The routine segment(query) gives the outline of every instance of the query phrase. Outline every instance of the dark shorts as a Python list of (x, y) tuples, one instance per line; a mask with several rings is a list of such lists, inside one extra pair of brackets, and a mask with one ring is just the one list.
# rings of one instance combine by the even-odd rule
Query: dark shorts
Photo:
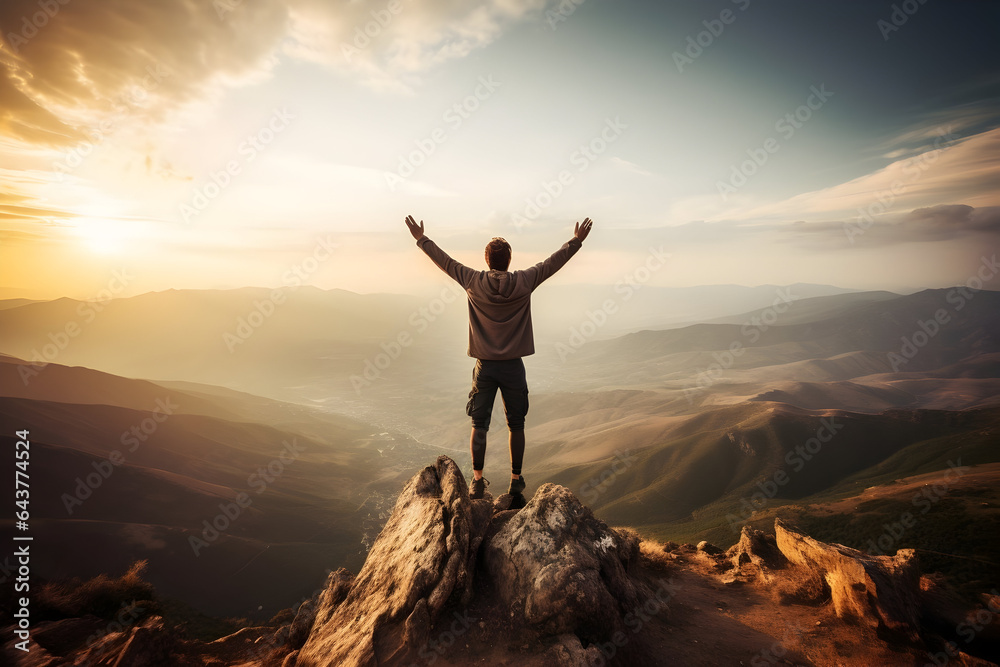
[(477, 360), (473, 372), (473, 380), (466, 411), (472, 419), (473, 427), (488, 431), (497, 390), (501, 391), (508, 428), (512, 430), (524, 430), (525, 416), (529, 408), (525, 369), (522, 358), (506, 360)]

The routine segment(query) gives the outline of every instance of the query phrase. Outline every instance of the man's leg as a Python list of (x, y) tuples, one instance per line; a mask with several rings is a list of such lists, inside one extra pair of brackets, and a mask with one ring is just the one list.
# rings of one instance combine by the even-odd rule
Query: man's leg
[(488, 431), (498, 385), (489, 372), (489, 364), (478, 359), (473, 370), (473, 381), (466, 410), (472, 421), (472, 428), (470, 438), (470, 450), (473, 466), (473, 475), (475, 480), (482, 479)]
[(511, 492), (519, 493), (524, 487), (521, 471), (525, 446), (524, 422), (528, 407), (528, 391), (523, 360), (519, 359), (506, 361), (500, 387), (504, 403), (505, 412), (509, 433), (509, 447), (511, 463)]
[(473, 426), (471, 431), (470, 444), (470, 449), (473, 465), (473, 473), (475, 479), (481, 479), (483, 475), (484, 460), (487, 441), (487, 430)]
[(516, 479), (520, 478), (524, 452), (525, 448), (525, 437), (524, 428), (519, 429), (513, 429), (509, 431), (509, 447), (511, 463), (511, 478)]

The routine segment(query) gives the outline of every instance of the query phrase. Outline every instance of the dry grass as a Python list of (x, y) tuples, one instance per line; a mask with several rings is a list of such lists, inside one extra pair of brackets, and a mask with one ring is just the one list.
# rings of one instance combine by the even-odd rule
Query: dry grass
[(656, 571), (666, 572), (675, 569), (674, 559), (664, 549), (663, 543), (651, 540), (642, 539), (639, 543), (639, 553), (640, 561), (644, 566)]
[(36, 598), (40, 619), (50, 620), (79, 617), (89, 614), (108, 619), (112, 618), (124, 608), (135, 602), (146, 611), (156, 608), (154, 587), (142, 578), (147, 565), (147, 560), (136, 560), (125, 574), (116, 578), (101, 574), (86, 581), (76, 578), (66, 581), (43, 584)]

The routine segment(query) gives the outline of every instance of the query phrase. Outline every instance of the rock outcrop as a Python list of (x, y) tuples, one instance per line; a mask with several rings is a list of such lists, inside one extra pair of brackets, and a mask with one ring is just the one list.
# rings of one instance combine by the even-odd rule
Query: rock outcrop
[(726, 557), (732, 564), (733, 568), (741, 568), (746, 565), (772, 570), (782, 568), (787, 560), (778, 547), (774, 536), (744, 525), (739, 541), (726, 552)]
[[(41, 623), (35, 630), (37, 649), (19, 664), (42, 667), (70, 664), (117, 665), (237, 665), (241, 667), (404, 666), (433, 663), (462, 664), (463, 651), (479, 649), (477, 662), (572, 667), (601, 664), (672, 664), (673, 619), (682, 624), (708, 620), (699, 599), (707, 599), (720, 611), (713, 621), (721, 632), (738, 627), (736, 605), (717, 584), (749, 584), (739, 594), (774, 600), (787, 617), (797, 618), (803, 608), (787, 610), (788, 604), (805, 603), (822, 615), (807, 632), (809, 641), (825, 638), (832, 611), (851, 626), (840, 631), (863, 637), (857, 642), (880, 642), (888, 636), (907, 657), (939, 649), (956, 628), (1000, 613), (1000, 599), (986, 595), (980, 609), (972, 610), (936, 577), (921, 577), (913, 550), (900, 550), (894, 557), (870, 555), (844, 546), (820, 542), (776, 519), (774, 536), (745, 526), (737, 543), (724, 552), (710, 544), (641, 543), (634, 530), (608, 527), (562, 485), (543, 484), (523, 508), (509, 495), (470, 501), (464, 477), (455, 462), (443, 456), (416, 474), (404, 487), (389, 518), (357, 576), (343, 569), (329, 573), (321, 589), (270, 624), (245, 628), (212, 642), (193, 640), (155, 614), (141, 617), (134, 625), (91, 639), (108, 621), (92, 616)], [(693, 586), (689, 599), (668, 612), (677, 568), (683, 569), (676, 587)], [(980, 640), (997, 641), (997, 630), (981, 622)], [(777, 647), (786, 653), (785, 638), (756, 652), (757, 659)], [(952, 664), (978, 664), (958, 652)], [(697, 577), (706, 577), (714, 583), (698, 592)], [(702, 658), (687, 645), (684, 659)], [(9, 641), (0, 657), (16, 655)], [(762, 610), (763, 617), (777, 617), (773, 610)], [(839, 651), (836, 635), (827, 644)], [(730, 654), (742, 659), (754, 652)]]
[(877, 629), (883, 629), (898, 633), (913, 641), (918, 639), (921, 609), (920, 574), (915, 552), (910, 549), (900, 549), (895, 556), (875, 556), (838, 544), (823, 543), (793, 529), (779, 519), (775, 519), (775, 533), (774, 537), (744, 526), (740, 541), (726, 552), (725, 557), (733, 568), (722, 577), (725, 583), (758, 577), (765, 583), (775, 583), (774, 591), (780, 602), (819, 602), (828, 596), (838, 617)]
[(776, 578), (774, 571), (785, 568), (787, 560), (778, 548), (774, 536), (744, 525), (739, 541), (726, 551), (723, 556), (730, 569), (723, 575), (722, 582), (728, 585), (740, 584), (747, 581), (758, 580), (765, 584), (771, 584)]
[(882, 626), (892, 631), (903, 633), (916, 641), (918, 635), (920, 600), (919, 569), (915, 551), (911, 549), (899, 549), (895, 556), (875, 556), (837, 544), (826, 544), (795, 531), (776, 518), (775, 523), (775, 537), (778, 548), (791, 563), (811, 569), (823, 578), (829, 588), (836, 614), (842, 618), (853, 618), (872, 627)]
[[(462, 472), (450, 458), (440, 456), (435, 465), (424, 469), (406, 485), (359, 575), (353, 580), (332, 574), (316, 605), (315, 618), (306, 641), (293, 659), (296, 666), (409, 664), (426, 646), (434, 624), (447, 604), (468, 605), (480, 552), (484, 559), (484, 570), (500, 601), (540, 637), (558, 638), (553, 649), (565, 660), (587, 654), (580, 642), (604, 639), (623, 627), (623, 616), (640, 603), (643, 593), (628, 573), (638, 560), (639, 540), (633, 532), (613, 530), (597, 518), (565, 487), (545, 483), (523, 509), (510, 509), (514, 504), (509, 496), (469, 500)], [(295, 635), (298, 616), (291, 626)]]
[[(450, 458), (441, 456), (434, 465), (421, 470), (403, 489), (391, 515), (368, 555), (366, 562), (341, 601), (340, 594), (324, 592), (318, 605), (315, 622), (296, 659), (297, 667), (317, 667), (331, 665), (380, 665), (396, 662), (401, 663), (425, 641), (430, 627), (446, 604), (454, 598), (467, 600), (471, 596), (476, 537), (471, 503), (461, 470)], [(343, 588), (339, 580), (332, 585)]]
[(559, 635), (570, 633), (589, 641), (602, 641), (621, 628), (623, 616), (640, 604), (640, 592), (628, 575), (628, 569), (638, 561), (639, 541), (632, 533), (615, 531), (598, 519), (565, 487), (544, 483), (526, 506), (508, 519), (484, 548), (485, 567), (501, 598), (513, 614), (522, 616), (525, 622), (548, 634)]

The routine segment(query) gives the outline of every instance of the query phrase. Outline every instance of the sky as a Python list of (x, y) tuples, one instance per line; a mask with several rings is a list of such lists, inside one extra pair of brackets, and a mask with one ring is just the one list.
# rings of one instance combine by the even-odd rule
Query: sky
[(171, 289), (307, 284), (363, 292), (418, 293), (441, 285), (445, 277), (416, 247), (402, 220), (409, 214), (424, 222), (427, 235), (469, 267), (484, 268), (483, 248), (492, 236), (505, 236), (513, 247), (512, 270), (540, 262), (572, 236), (574, 223), (590, 216), (595, 225), (580, 254), (555, 278), (567, 284), (610, 284), (633, 273), (655, 253), (671, 257), (648, 281), (660, 285), (821, 283), (856, 289), (910, 290), (963, 284), (997, 249), (1000, 231), (1000, 5), (987, 2), (872, 2), (552, 0), (378, 0), (347, 2), (312, 0), (229, 0), (141, 3), (125, 0), (5, 1), (0, 9), (0, 298), (88, 298), (113, 285), (117, 296)]

